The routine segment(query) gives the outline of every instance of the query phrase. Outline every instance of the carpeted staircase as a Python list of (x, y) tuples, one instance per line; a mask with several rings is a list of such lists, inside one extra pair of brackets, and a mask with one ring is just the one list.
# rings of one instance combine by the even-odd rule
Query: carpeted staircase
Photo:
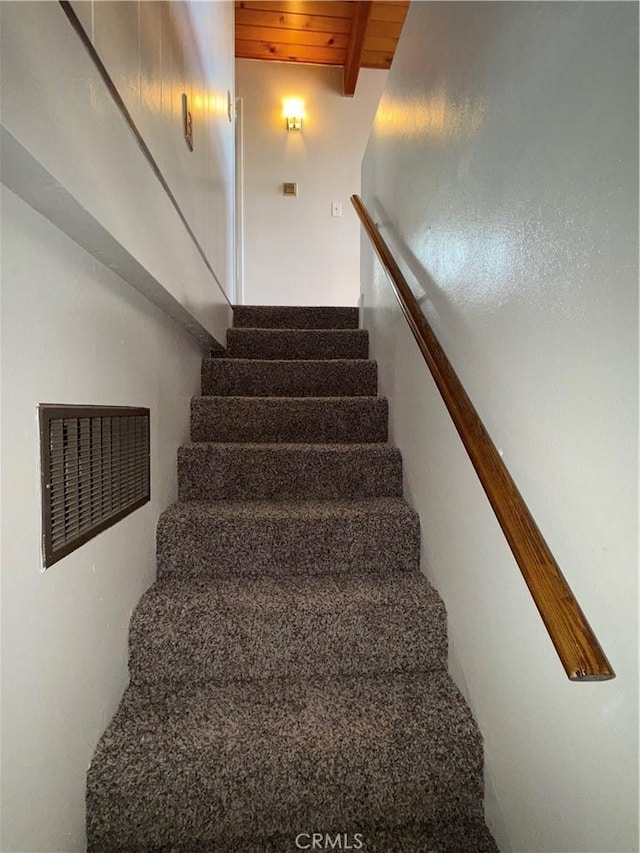
[(488, 853), (497, 849), (483, 821), (483, 754), (481, 738), (465, 702), (447, 674), (446, 618), (443, 603), (419, 570), (419, 518), (402, 497), (402, 457), (387, 441), (387, 401), (377, 397), (376, 364), (368, 360), (368, 332), (358, 329), (358, 309), (237, 307), (225, 357), (205, 359), (202, 369), (202, 397), (192, 400), (192, 443), (178, 450), (179, 502), (162, 513), (157, 529), (158, 581), (140, 600), (130, 626), (130, 683), (119, 709), (98, 746), (88, 774), (87, 807), (89, 850), (113, 853), (294, 853), (298, 850), (360, 850), (378, 853), (433, 851)]

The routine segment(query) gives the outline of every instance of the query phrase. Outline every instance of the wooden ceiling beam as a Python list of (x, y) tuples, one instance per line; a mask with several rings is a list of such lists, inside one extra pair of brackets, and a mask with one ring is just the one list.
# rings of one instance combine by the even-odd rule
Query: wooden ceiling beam
[(353, 16), (349, 44), (347, 50), (344, 68), (344, 79), (343, 88), (345, 96), (350, 97), (354, 95), (359, 74), (367, 24), (373, 3), (372, 0), (356, 0), (353, 5)]
[(385, 22), (388, 23), (393, 22), (403, 24), (407, 14), (409, 4), (404, 2), (380, 2), (376, 0), (371, 16), (372, 20)]
[(349, 33), (351, 26), (351, 18), (330, 17), (292, 13), (281, 13), (272, 11), (255, 10), (241, 7), (236, 9), (235, 18), (236, 24), (252, 26), (279, 28), (297, 31), (302, 30), (333, 33)]
[(306, 16), (323, 16), (352, 19), (352, 0), (332, 0), (328, 2), (324, 0), (303, 0), (299, 2), (288, 0), (236, 0), (235, 5), (236, 10), (270, 11), (285, 14), (302, 14)]
[(247, 41), (237, 40), (236, 45), (236, 56), (240, 58), (263, 60), (267, 61), (294, 62), (306, 64), (316, 64), (342, 66), (344, 59), (344, 51), (339, 49), (327, 48), (297, 44), (284, 44), (255, 41)]
[[(236, 24), (235, 30), (236, 42), (262, 42), (280, 44), (291, 44), (339, 49), (345, 54), (349, 41), (348, 33), (325, 33), (306, 30), (295, 31), (282, 28), (268, 28), (242, 25)], [(395, 43), (391, 40), (384, 40), (379, 44), (365, 42), (367, 49), (384, 50), (393, 50)], [(386, 42), (391, 41), (390, 47)]]

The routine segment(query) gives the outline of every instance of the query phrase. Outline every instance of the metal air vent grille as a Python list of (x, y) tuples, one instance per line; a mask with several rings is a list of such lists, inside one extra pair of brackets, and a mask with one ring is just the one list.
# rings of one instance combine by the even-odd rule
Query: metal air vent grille
[(149, 500), (150, 496), (149, 429), (149, 408), (116, 407), (39, 405), (41, 446), (44, 564), (48, 567)]

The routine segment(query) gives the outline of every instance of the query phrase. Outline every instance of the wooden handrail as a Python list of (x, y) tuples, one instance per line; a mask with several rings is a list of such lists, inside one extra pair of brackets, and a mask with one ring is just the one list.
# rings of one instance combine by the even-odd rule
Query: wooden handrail
[(573, 681), (595, 681), (612, 679), (615, 674), (520, 493), (465, 390), (437, 339), (390, 250), (360, 198), (354, 194), (351, 200), (390, 281), (402, 312), (411, 329), (498, 520), (569, 679)]

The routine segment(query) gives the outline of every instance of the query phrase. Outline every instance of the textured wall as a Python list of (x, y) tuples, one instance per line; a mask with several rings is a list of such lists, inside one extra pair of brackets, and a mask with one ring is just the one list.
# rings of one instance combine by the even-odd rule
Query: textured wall
[[(2, 197), (2, 708), (2, 850), (23, 853), (84, 850), (84, 776), (97, 741), (114, 712), (127, 681), (127, 641), (129, 616), (141, 594), (155, 577), (155, 525), (160, 511), (176, 497), (176, 446), (188, 438), (189, 398), (198, 388), (200, 351), (195, 341), (114, 274), (101, 265), (5, 188)], [(38, 402), (149, 406), (151, 411), (151, 501), (43, 572), (41, 550), (37, 406)]]
[(413, 3), (364, 160), (363, 193), (414, 286), (422, 304), (616, 669), (618, 678), (605, 684), (569, 684), (476, 478), (384, 278), (365, 249), (363, 273), (366, 324), (373, 330), (373, 355), (380, 360), (382, 390), (391, 396), (393, 435), (404, 452), (407, 492), (423, 519), (423, 567), (445, 598), (450, 621), (450, 669), (471, 703), (485, 737), (488, 821), (504, 851), (631, 851), (637, 849), (638, 756), (637, 511), (638, 126), (637, 5), (621, 3)]
[[(362, 70), (354, 98), (342, 98), (342, 70), (338, 68), (240, 60), (236, 61), (237, 91), (243, 102), (244, 168), (244, 292), (242, 300), (245, 304), (356, 305), (359, 297), (359, 248), (357, 220), (349, 202), (350, 194), (360, 192), (360, 164), (387, 71)], [(306, 112), (301, 133), (287, 133), (282, 112), (282, 99), (295, 96), (303, 100)], [(282, 182), (299, 182), (298, 198), (282, 197)], [(342, 203), (342, 218), (331, 216), (331, 201)]]
[[(172, 295), (214, 334), (227, 326), (225, 293), (233, 299), (234, 126), (227, 116), (227, 90), (233, 91), (233, 11), (230, 3), (82, 2), (74, 5), (99, 54), (214, 271), (212, 275), (113, 102), (99, 74), (58, 3), (2, 3), (2, 124), (49, 174)], [(189, 154), (182, 135), (181, 92), (190, 95), (194, 126), (194, 152)]]
[[(176, 446), (188, 438), (189, 399), (199, 388), (200, 346), (164, 314), (98, 260), (106, 248), (98, 243), (87, 253), (2, 186), (2, 848), (13, 853), (55, 853), (85, 850), (84, 779), (95, 745), (116, 708), (127, 681), (127, 637), (130, 612), (155, 575), (155, 525), (160, 511), (176, 498)], [(66, 211), (79, 231), (95, 220), (154, 280), (217, 337), (224, 328), (231, 309), (110, 98), (103, 83), (58, 3), (0, 3), (2, 23), (2, 125), (40, 168), (31, 184), (39, 205), (51, 209), (59, 198), (76, 200)], [(74, 4), (228, 295), (233, 295), (233, 126), (227, 118), (226, 91), (233, 88), (233, 8), (231, 3), (121, 3)], [(37, 403), (150, 406), (152, 501), (42, 572)], [(179, 98), (185, 89), (193, 99), (195, 151), (189, 156), (182, 135)], [(16, 176), (7, 173), (3, 159), (2, 182), (11, 183)]]
[[(233, 166), (234, 128), (227, 115), (227, 90), (233, 95), (233, 43), (229, 36), (233, 31), (233, 9), (231, 3), (135, 2), (81, 0), (73, 4), (83, 18), (96, 50), (107, 67), (177, 199), (229, 294), (233, 295), (233, 261), (231, 240), (234, 204)], [(182, 137), (182, 92), (188, 95), (193, 122), (194, 150), (189, 152)]]

